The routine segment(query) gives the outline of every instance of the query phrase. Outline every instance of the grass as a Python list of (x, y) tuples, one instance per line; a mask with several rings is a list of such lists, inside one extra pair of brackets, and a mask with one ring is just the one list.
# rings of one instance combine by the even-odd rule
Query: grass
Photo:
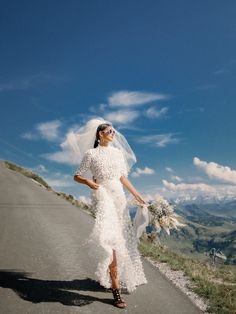
[(75, 198), (71, 195), (63, 192), (59, 192), (52, 189), (43, 178), (33, 172), (32, 171), (15, 164), (8, 161), (4, 161), (5, 165), (10, 169), (14, 171), (18, 172), (36, 181), (43, 186), (48, 190), (56, 194), (64, 199), (68, 201), (72, 204), (76, 206), (81, 209), (86, 211), (94, 217), (96, 216), (92, 210), (91, 206), (88, 205), (81, 201), (74, 199)]
[(44, 186), (45, 188), (50, 189), (52, 188), (46, 183), (48, 182), (45, 181), (39, 176), (33, 172), (8, 161), (4, 161), (5, 165), (10, 169), (14, 171), (16, 171), (36, 181), (40, 184)]
[(142, 236), (139, 245), (139, 251), (145, 256), (147, 256), (159, 262), (166, 262), (170, 266), (172, 270), (182, 270), (187, 277), (191, 280), (191, 286), (188, 287), (197, 294), (202, 297), (207, 299), (209, 304), (207, 311), (210, 312), (220, 314), (236, 314), (236, 269), (234, 266), (230, 267), (227, 265), (219, 265), (216, 267), (207, 263), (200, 262), (178, 253), (172, 251), (168, 248), (159, 244), (155, 244), (147, 237)]

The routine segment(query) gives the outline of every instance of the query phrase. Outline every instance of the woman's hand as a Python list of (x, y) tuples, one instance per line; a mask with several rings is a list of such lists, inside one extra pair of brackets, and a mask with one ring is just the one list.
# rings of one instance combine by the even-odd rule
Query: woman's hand
[(99, 186), (100, 185), (94, 182), (95, 181), (87, 180), (87, 184), (91, 189), (95, 189), (96, 190)]
[(136, 199), (142, 204), (146, 204), (146, 203), (143, 198), (142, 198), (140, 194), (135, 194), (134, 197), (135, 195), (135, 199)]

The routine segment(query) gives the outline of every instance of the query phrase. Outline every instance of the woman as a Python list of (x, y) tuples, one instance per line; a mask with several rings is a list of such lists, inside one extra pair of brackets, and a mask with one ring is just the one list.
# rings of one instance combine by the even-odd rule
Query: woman
[[(95, 273), (101, 285), (106, 288), (111, 288), (114, 298), (114, 305), (120, 308), (126, 307), (126, 303), (121, 299), (120, 292), (120, 286), (124, 287), (130, 292), (137, 288), (135, 286), (147, 283), (137, 246), (137, 240), (127, 207), (126, 197), (123, 188), (124, 185), (128, 190), (140, 203), (145, 204), (144, 200), (136, 190), (128, 179), (129, 164), (127, 155), (132, 156), (132, 151), (122, 135), (109, 124), (103, 122), (98, 125), (97, 129), (93, 129), (95, 141), (92, 148), (86, 150), (81, 161), (80, 166), (74, 175), (74, 180), (82, 184), (85, 184), (92, 189), (91, 194), (92, 203), (95, 213), (95, 223), (92, 232), (89, 237), (89, 240), (93, 246), (93, 256), (98, 260), (98, 266)], [(84, 174), (89, 169), (93, 175), (93, 180), (85, 179)], [(115, 140), (118, 145), (116, 147), (112, 145)], [(132, 161), (136, 161), (135, 156)], [(118, 139), (114, 137), (119, 135)]]

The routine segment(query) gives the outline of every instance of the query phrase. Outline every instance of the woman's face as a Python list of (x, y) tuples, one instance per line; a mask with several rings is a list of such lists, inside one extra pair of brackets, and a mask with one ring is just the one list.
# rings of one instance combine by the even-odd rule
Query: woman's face
[(112, 141), (115, 134), (115, 131), (112, 126), (110, 126), (106, 127), (103, 131), (98, 132), (100, 133), (100, 137), (102, 140), (103, 141), (110, 141), (108, 142)]

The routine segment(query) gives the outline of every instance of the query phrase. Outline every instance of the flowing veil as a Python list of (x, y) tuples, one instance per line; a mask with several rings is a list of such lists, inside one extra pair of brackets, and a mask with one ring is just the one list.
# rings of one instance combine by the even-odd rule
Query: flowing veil
[[(75, 131), (70, 131), (67, 135), (66, 141), (69, 148), (73, 151), (76, 156), (76, 159), (78, 163), (82, 160), (84, 154), (89, 148), (94, 148), (94, 144), (96, 137), (96, 131), (98, 126), (103, 123), (108, 123), (112, 125), (112, 123), (106, 120), (101, 117), (97, 117), (89, 120), (81, 127)], [(113, 127), (116, 132), (112, 142), (108, 144), (121, 150), (124, 156), (127, 166), (128, 171), (130, 171), (131, 167), (135, 164), (137, 160), (135, 155), (132, 149), (126, 139), (124, 135), (121, 134), (118, 130)]]

